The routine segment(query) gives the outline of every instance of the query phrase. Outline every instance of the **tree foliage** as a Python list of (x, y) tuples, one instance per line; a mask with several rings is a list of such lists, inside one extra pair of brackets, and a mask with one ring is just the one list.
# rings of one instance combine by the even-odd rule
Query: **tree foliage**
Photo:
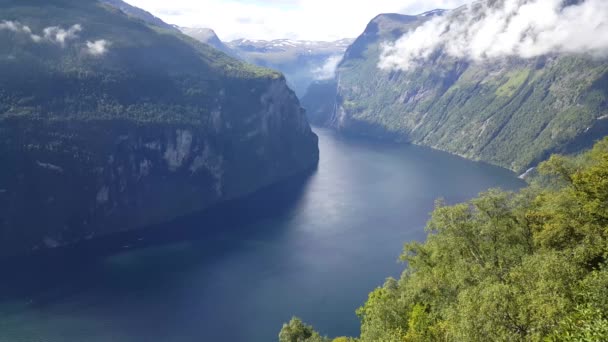
[(299, 318), (295, 317), (290, 320), (289, 323), (284, 324), (282, 329), (279, 334), (279, 342), (330, 342), (330, 340), (326, 338), (322, 337), (310, 326), (305, 324)]
[(357, 312), (361, 319), (361, 334), (359, 341), (608, 341), (608, 270), (605, 265), (608, 251), (608, 137), (588, 152), (578, 157), (555, 156), (540, 166), (540, 179), (518, 193), (491, 190), (466, 203), (448, 206), (439, 200), (427, 226), (429, 235), (425, 243), (407, 243), (401, 258), (408, 266), (400, 279), (390, 279), (381, 287), (371, 292), (367, 301)]

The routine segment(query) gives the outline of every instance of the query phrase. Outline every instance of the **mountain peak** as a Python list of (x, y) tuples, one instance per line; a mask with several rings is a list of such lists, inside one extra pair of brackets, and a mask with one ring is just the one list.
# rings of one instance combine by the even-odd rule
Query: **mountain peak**
[(227, 54), (234, 57), (239, 57), (237, 53), (230, 48), (221, 41), (214, 30), (210, 28), (198, 27), (188, 28), (190, 27), (179, 27), (179, 30), (183, 33), (195, 39)]
[(165, 23), (164, 21), (150, 13), (140, 8), (131, 5), (121, 0), (99, 0), (103, 3), (118, 9), (127, 15), (138, 19), (143, 21), (148, 24), (163, 28), (174, 31), (177, 30), (175, 26)]
[(446, 13), (449, 10), (443, 9), (435, 9), (430, 11), (429, 11), (416, 15), (419, 17), (431, 17), (440, 16)]
[(221, 42), (219, 38), (214, 30), (210, 28), (198, 27), (191, 28), (185, 27), (179, 27), (179, 30), (183, 33), (192, 37), (202, 42), (206, 43), (210, 45), (214, 45), (216, 43)]
[(399, 28), (406, 24), (415, 23), (422, 18), (419, 16), (407, 15), (395, 13), (382, 13), (373, 18), (365, 29), (364, 34), (370, 34), (374, 35), (379, 34), (383, 32), (387, 32), (391, 31), (395, 28)]

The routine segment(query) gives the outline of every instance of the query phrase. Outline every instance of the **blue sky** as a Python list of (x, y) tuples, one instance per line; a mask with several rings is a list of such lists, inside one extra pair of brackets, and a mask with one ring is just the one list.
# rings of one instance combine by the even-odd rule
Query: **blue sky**
[(258, 39), (270, 39), (283, 38), (313, 40), (335, 40), (343, 38), (353, 38), (359, 35), (371, 19), (379, 13), (394, 12), (408, 14), (416, 14), (436, 8), (454, 8), (468, 2), (467, 0), (266, 0), (125, 0), (130, 4), (147, 10), (171, 24), (192, 27), (208, 27), (214, 29), (222, 39), (226, 41), (239, 38)]

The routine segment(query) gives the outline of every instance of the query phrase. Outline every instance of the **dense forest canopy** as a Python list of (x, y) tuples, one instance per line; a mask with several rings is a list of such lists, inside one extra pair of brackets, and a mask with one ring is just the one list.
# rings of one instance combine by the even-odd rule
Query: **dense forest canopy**
[(604, 139), (591, 150), (577, 157), (554, 156), (540, 166), (538, 175), (528, 187), (516, 193), (491, 190), (466, 203), (448, 206), (439, 200), (426, 228), (429, 234), (426, 243), (406, 243), (401, 259), (407, 266), (400, 279), (388, 279), (384, 285), (371, 292), (367, 301), (357, 312), (361, 320), (361, 337), (326, 339), (296, 318), (284, 326), (279, 337), (281, 342), (314, 341), (605, 341), (608, 337), (608, 270), (606, 266), (608, 251), (608, 139)]

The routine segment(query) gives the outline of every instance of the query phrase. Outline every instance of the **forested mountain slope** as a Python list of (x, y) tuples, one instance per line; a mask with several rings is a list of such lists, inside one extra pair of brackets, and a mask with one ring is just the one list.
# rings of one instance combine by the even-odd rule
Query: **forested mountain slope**
[(170, 30), (177, 31), (177, 28), (161, 20), (161, 19), (146, 11), (137, 7), (131, 5), (121, 0), (100, 0), (100, 2), (107, 4), (116, 8), (120, 10), (124, 13), (133, 18), (141, 20), (146, 23), (152, 25), (162, 28)]
[(312, 132), (296, 97), (280, 74), (235, 60), (174, 30), (167, 30), (131, 17), (108, 5), (92, 0), (0, 0), (0, 179), (0, 256), (56, 246), (165, 221), (196, 211), (225, 200), (243, 196), (268, 185), (314, 167), (318, 159), (317, 137)]
[[(523, 171), (545, 159), (553, 152), (570, 152), (590, 147), (595, 140), (608, 133), (608, 63), (603, 55), (591, 49), (600, 45), (604, 35), (596, 34), (596, 41), (586, 42), (586, 38), (571, 39), (570, 45), (546, 51), (524, 51), (526, 40), (511, 51), (495, 51), (501, 43), (472, 56), (477, 42), (467, 41), (466, 35), (479, 34), (485, 39), (482, 32), (468, 32), (485, 21), (502, 23), (499, 14), (517, 19), (518, 12), (505, 14), (505, 1), (479, 1), (470, 6), (451, 11), (414, 16), (383, 14), (375, 18), (347, 51), (345, 58), (338, 68), (336, 108), (327, 120), (334, 127), (345, 132), (407, 141), (447, 151), (472, 159), (478, 159), (518, 171)], [(572, 17), (577, 8), (564, 8), (557, 14)], [(532, 26), (533, 39), (541, 39), (544, 32), (535, 33)], [(607, 7), (599, 2), (600, 14)], [(551, 41), (560, 38), (557, 30)], [(502, 39), (497, 31), (494, 40)], [(605, 25), (598, 25), (597, 30), (605, 29)]]

